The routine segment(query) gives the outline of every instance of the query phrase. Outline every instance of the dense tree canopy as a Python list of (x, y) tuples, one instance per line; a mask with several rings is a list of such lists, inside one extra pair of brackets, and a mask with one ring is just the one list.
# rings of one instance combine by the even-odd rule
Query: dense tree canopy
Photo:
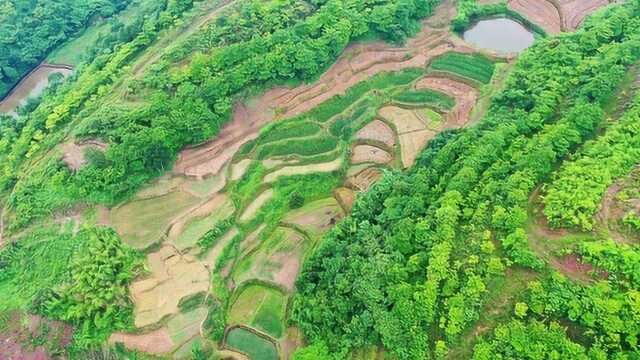
[(18, 0), (1, 0), (0, 5), (0, 99), (4, 96), (22, 77), (41, 62), (51, 50), (81, 30), (95, 17), (108, 17), (121, 10), (128, 4), (128, 0), (77, 0), (71, 1), (49, 0), (32, 1)]

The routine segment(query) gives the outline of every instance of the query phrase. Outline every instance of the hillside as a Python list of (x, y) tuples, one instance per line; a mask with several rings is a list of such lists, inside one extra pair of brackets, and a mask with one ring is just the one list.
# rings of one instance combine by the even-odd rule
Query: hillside
[[(640, 161), (640, 73), (640, 3), (634, 2), (547, 0), (526, 1), (454, 0), (228, 0), (147, 2), (138, 0), (106, 20), (87, 24), (83, 32), (40, 51), (56, 62), (74, 62), (75, 74), (51, 86), (39, 100), (0, 120), (0, 288), (0, 358), (148, 358), (329, 360), (334, 359), (622, 359), (639, 357), (640, 309), (640, 198), (638, 172)], [(19, 20), (25, 23), (40, 21), (25, 14)]]

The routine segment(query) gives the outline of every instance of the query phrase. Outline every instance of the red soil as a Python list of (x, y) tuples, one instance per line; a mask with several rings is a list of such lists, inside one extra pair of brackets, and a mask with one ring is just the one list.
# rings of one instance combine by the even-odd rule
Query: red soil
[[(0, 360), (20, 359), (21, 360), (38, 360), (55, 359), (47, 351), (47, 347), (52, 348), (64, 348), (70, 344), (73, 331), (71, 327), (61, 322), (44, 319), (40, 316), (30, 315), (26, 318), (21, 314), (17, 312), (9, 314), (9, 318), (6, 323), (6, 327), (0, 330)], [(43, 341), (44, 345), (33, 346), (35, 338), (39, 341)]]
[(600, 8), (609, 4), (610, 0), (549, 0), (551, 1), (555, 1), (559, 6), (562, 12), (563, 26), (565, 31), (572, 31), (578, 28), (586, 17)]
[(509, 7), (522, 15), (529, 20), (535, 23), (544, 29), (549, 34), (554, 35), (560, 33), (562, 30), (562, 22), (560, 14), (555, 6), (547, 0), (508, 0)]

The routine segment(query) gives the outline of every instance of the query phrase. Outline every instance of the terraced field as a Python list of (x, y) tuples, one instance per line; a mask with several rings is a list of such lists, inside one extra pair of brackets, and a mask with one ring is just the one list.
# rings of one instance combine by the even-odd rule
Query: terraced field
[[(350, 211), (359, 193), (367, 190), (383, 176), (384, 171), (409, 168), (430, 139), (443, 130), (460, 128), (468, 124), (483, 87), (492, 81), (496, 63), (510, 61), (491, 54), (479, 53), (450, 32), (448, 25), (452, 15), (452, 2), (446, 0), (434, 16), (423, 23), (422, 30), (401, 48), (378, 42), (361, 43), (350, 46), (333, 66), (315, 82), (291, 88), (278, 87), (234, 107), (233, 118), (214, 139), (181, 152), (171, 174), (140, 191), (134, 200), (111, 210), (111, 220), (125, 242), (147, 250), (148, 275), (132, 284), (138, 333), (115, 333), (109, 341), (156, 354), (178, 353), (191, 344), (212, 336), (206, 325), (195, 331), (190, 325), (222, 312), (226, 331), (219, 350), (233, 358), (273, 359), (290, 354), (292, 345), (301, 341), (297, 332), (286, 328), (287, 302), (302, 264), (321, 236)], [(510, 6), (525, 13), (545, 8), (545, 14), (530, 17), (534, 21), (550, 18), (553, 10), (545, 4), (513, 1)], [(195, 297), (195, 310), (183, 311), (180, 304)], [(556, 33), (556, 22), (542, 23)]]

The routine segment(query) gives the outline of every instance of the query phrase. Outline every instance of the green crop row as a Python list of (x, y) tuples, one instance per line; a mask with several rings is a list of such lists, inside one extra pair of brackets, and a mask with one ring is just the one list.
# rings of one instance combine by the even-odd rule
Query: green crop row
[(484, 84), (488, 84), (492, 77), (495, 69), (495, 65), (490, 59), (478, 54), (473, 54), (469, 55), (453, 52), (449, 52), (438, 58), (432, 62), (431, 67), (433, 70), (449, 72), (470, 79), (477, 81)]
[(428, 89), (422, 89), (424, 90), (407, 91), (394, 96), (394, 100), (404, 103), (417, 104), (424, 104), (433, 106), (442, 110), (449, 110), (455, 106), (455, 100), (451, 97), (441, 92)]
[(321, 130), (320, 126), (312, 122), (306, 121), (288, 121), (290, 122), (279, 123), (263, 133), (260, 139), (260, 142), (265, 143), (292, 138), (309, 136), (317, 134)]
[(269, 157), (296, 154), (303, 156), (309, 156), (324, 153), (335, 149), (338, 144), (338, 139), (334, 137), (318, 137), (320, 138), (304, 139), (290, 140), (271, 143), (262, 146), (259, 149), (256, 157), (261, 160)]

